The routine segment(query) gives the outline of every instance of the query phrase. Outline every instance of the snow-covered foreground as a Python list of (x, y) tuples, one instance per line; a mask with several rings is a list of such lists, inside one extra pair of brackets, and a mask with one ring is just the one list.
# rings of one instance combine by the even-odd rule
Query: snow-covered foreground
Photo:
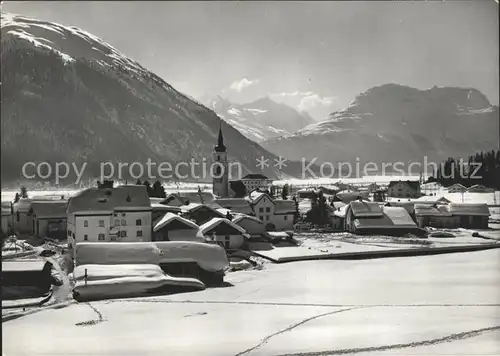
[(264, 269), (229, 273), (226, 280), (234, 286), (168, 296), (115, 300), (70, 305), (60, 309), (48, 309), (3, 323), (3, 353), (8, 356), (25, 355), (288, 355), (380, 354), (401, 355), (500, 355), (500, 296), (498, 284), (500, 277), (500, 249), (485, 251), (433, 256), (356, 261), (307, 261), (280, 265), (266, 264)]

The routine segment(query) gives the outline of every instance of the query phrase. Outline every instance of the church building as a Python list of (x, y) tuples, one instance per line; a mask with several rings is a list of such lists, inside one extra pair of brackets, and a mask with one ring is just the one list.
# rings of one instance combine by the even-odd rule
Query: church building
[(218, 141), (216, 146), (215, 146), (213, 155), (214, 161), (212, 168), (213, 188), (213, 194), (218, 197), (223, 198), (229, 197), (229, 172), (227, 154), (227, 150), (225, 146), (221, 127), (219, 128)]

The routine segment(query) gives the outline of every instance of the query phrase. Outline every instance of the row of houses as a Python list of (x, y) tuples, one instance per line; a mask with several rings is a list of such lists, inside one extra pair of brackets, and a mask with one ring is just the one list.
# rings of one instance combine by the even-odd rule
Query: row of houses
[(83, 190), (68, 200), (48, 198), (40, 199), (23, 199), (9, 206), (3, 206), (3, 210), (8, 211), (11, 224), (5, 228), (21, 235), (67, 239), (69, 244), (73, 245), (81, 241), (119, 241), (128, 242), (160, 240), (188, 233), (194, 240), (199, 231), (203, 231), (202, 235), (230, 236), (230, 241), (218, 241), (232, 248), (242, 242), (242, 234), (259, 235), (267, 231), (280, 231), (293, 230), (293, 222), (295, 211), (294, 201), (275, 200), (265, 192), (253, 191), (247, 198), (231, 198), (217, 199), (213, 194), (205, 192), (185, 192), (171, 194), (164, 199), (149, 198), (145, 187), (138, 185), (123, 185), (116, 187), (96, 187)]

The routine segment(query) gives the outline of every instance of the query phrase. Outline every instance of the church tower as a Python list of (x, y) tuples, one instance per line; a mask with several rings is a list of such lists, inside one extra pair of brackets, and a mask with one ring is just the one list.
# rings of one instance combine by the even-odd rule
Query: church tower
[(220, 125), (217, 144), (214, 149), (213, 158), (214, 162), (213, 171), (213, 191), (214, 195), (224, 198), (229, 197), (229, 176), (227, 155), (227, 151), (224, 142), (221, 126)]

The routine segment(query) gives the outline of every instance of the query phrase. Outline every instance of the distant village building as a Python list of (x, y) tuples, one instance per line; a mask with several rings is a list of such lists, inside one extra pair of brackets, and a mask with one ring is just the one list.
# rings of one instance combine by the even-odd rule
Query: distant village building
[(67, 216), (68, 243), (74, 248), (76, 243), (85, 241), (94, 242), (103, 241), (144, 242), (151, 241), (151, 213), (152, 209), (146, 187), (141, 185), (124, 185), (112, 188), (105, 187), (84, 189), (68, 200)]
[(214, 218), (199, 227), (198, 237), (203, 238), (208, 241), (219, 244), (227, 250), (241, 249), (246, 242), (246, 232), (244, 229), (233, 222), (223, 218)]
[(31, 204), (34, 226), (34, 235), (43, 238), (66, 239), (67, 233), (67, 200), (55, 200), (51, 201), (36, 201)]
[(273, 182), (274, 181), (261, 174), (248, 174), (241, 179), (241, 181), (245, 186), (247, 190), (247, 192), (250, 192), (256, 189), (264, 189), (262, 190), (270, 189), (271, 186)]
[(227, 150), (225, 146), (221, 127), (219, 127), (218, 142), (214, 149), (213, 155), (214, 161), (214, 168), (212, 173), (213, 177), (213, 194), (218, 197), (224, 198), (229, 196), (229, 168), (227, 156)]
[(391, 181), (387, 189), (387, 197), (406, 198), (417, 198), (421, 196), (420, 187), (420, 181), (413, 181), (407, 180), (409, 181)]
[(293, 219), (295, 212), (295, 203), (291, 200), (276, 200), (272, 198), (267, 194), (263, 192), (253, 191), (248, 198), (255, 216), (265, 223), (266, 229), (272, 231), (293, 230)]
[(476, 184), (468, 188), (467, 191), (470, 193), (487, 193), (494, 192), (494, 189), (492, 189), (480, 184)]
[(448, 193), (463, 193), (467, 191), (467, 188), (463, 185), (459, 183), (456, 183), (447, 188)]
[(153, 241), (194, 241), (203, 242), (204, 240), (197, 236), (199, 228), (199, 226), (193, 222), (178, 215), (169, 212), (165, 214), (163, 218), (153, 227)]
[(376, 202), (353, 201), (348, 206), (346, 210), (345, 221), (345, 230), (354, 234), (379, 235), (403, 235), (407, 233), (421, 233), (421, 231), (412, 219), (405, 208), (401, 207), (390, 207), (386, 206), (382, 207)]

